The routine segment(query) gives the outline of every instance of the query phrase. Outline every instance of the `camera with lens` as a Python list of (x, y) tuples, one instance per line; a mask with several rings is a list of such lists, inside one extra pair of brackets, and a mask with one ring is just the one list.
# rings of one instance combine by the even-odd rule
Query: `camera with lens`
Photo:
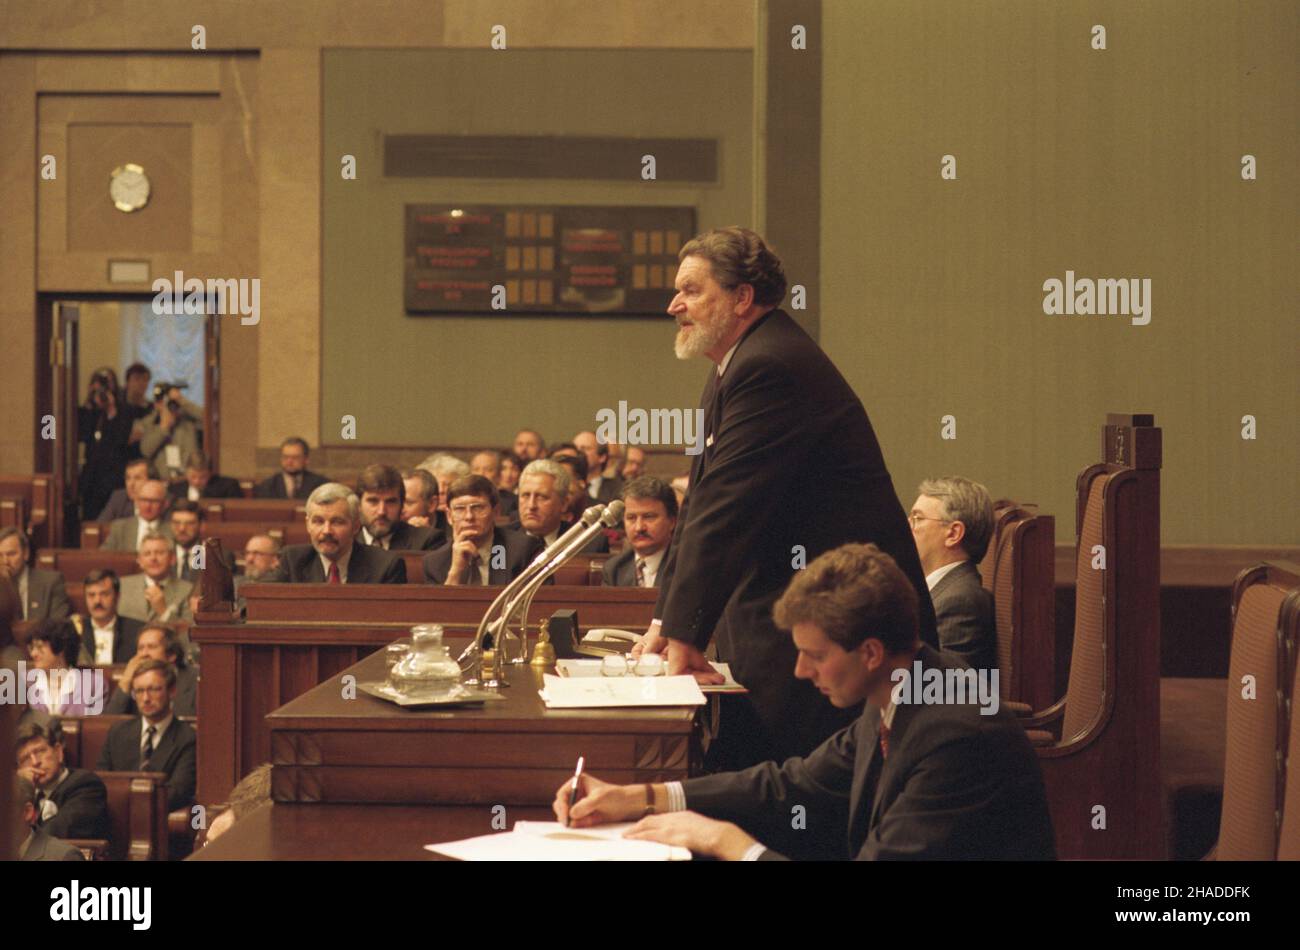
[(101, 409), (106, 406), (109, 394), (114, 388), (114, 379), (108, 372), (101, 370), (94, 373), (90, 380), (87, 398), (88, 402)]
[[(182, 382), (158, 382), (153, 389), (153, 400), (155, 404), (162, 400), (173, 389), (184, 390), (189, 384)], [(166, 403), (167, 407), (173, 414), (180, 415), (183, 411), (182, 405), (178, 400), (168, 399)]]

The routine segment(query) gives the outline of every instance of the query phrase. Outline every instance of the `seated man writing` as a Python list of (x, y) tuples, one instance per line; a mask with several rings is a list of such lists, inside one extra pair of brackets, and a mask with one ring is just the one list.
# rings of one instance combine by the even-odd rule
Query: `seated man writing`
[[(641, 818), (627, 836), (681, 846), (703, 855), (735, 860), (847, 857), (858, 859), (1050, 859), (1055, 857), (1054, 839), (1038, 760), (1019, 724), (982, 689), (950, 687), (977, 674), (918, 641), (917, 594), (895, 562), (875, 546), (853, 544), (825, 553), (796, 576), (773, 609), (777, 625), (792, 632), (798, 652), (795, 676), (812, 681), (837, 708), (867, 700), (862, 716), (805, 757), (668, 784), (617, 786), (583, 775), (578, 800), (570, 812), (571, 781), (560, 788), (553, 807), (558, 818), (577, 827)], [(920, 688), (937, 678), (950, 688)]]

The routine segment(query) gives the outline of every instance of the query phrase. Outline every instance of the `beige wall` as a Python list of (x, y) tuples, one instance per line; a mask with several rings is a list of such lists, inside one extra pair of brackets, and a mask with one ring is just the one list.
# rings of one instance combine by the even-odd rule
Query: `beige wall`
[[(881, 440), (900, 496), (909, 503), (922, 476), (959, 472), (982, 481), (994, 492), (1039, 502), (1058, 517), (1058, 541), (1074, 539), (1074, 475), (1098, 457), (1104, 413), (1152, 411), (1164, 432), (1163, 542), (1295, 544), (1300, 538), (1300, 508), (1292, 500), (1300, 458), (1300, 385), (1297, 380), (1296, 220), (1300, 220), (1296, 116), (1300, 90), (1295, 43), (1300, 10), (1292, 3), (1242, 2), (915, 4), (827, 0), (823, 108), (822, 342), (862, 397)], [(1048, 316), (1042, 311), (1043, 282), (1068, 270), (1094, 277), (1151, 277), (1153, 310), (1147, 327), (1120, 317)], [(1245, 152), (1258, 157), (1259, 181), (1241, 181), (1238, 162)], [(1107, 51), (1088, 46), (1093, 23), (1108, 27)], [(940, 157), (957, 157), (958, 180), (940, 180)], [(1258, 440), (1241, 440), (1241, 417), (1258, 418)], [(957, 440), (940, 439), (941, 417), (956, 416)]]
[[(336, 50), (325, 56), (323, 189), (324, 247), (322, 441), (339, 444), (341, 417), (355, 417), (358, 442), (384, 445), (506, 445), (520, 427), (536, 428), (550, 441), (566, 440), (581, 428), (594, 428), (596, 410), (626, 401), (631, 407), (696, 407), (707, 368), (700, 362), (681, 363), (672, 356), (673, 325), (670, 317), (589, 316), (585, 317), (405, 314), (403, 297), (405, 205), (409, 203), (605, 205), (662, 205), (694, 207), (700, 228), (746, 221), (752, 217), (752, 55), (744, 51), (521, 51), (505, 56), (489, 51), (412, 51)], [(717, 138), (720, 181), (704, 185), (642, 181), (634, 170), (622, 181), (385, 178), (382, 173), (384, 133), (465, 133), (488, 135), (546, 134)], [(339, 160), (347, 153), (357, 157), (357, 180), (342, 180)]]

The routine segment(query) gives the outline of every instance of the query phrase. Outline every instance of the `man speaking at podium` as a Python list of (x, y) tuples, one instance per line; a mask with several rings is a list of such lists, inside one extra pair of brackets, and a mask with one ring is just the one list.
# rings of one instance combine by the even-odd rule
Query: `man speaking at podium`
[(713, 363), (701, 400), (705, 436), (703, 452), (693, 458), (689, 487), (662, 575), (654, 622), (634, 650), (666, 653), (669, 674), (693, 672), (704, 682), (721, 682), (702, 653), (711, 641), (749, 695), (724, 697), (705, 765), (711, 770), (734, 769), (808, 753), (858, 715), (861, 709), (835, 709), (811, 684), (794, 678), (796, 654), (792, 641), (773, 624), (772, 607), (796, 571), (824, 552), (850, 542), (873, 543), (892, 556), (919, 594), (921, 640), (938, 649), (934, 612), (909, 527), (863, 404), (821, 348), (779, 307), (787, 287), (781, 262), (755, 231), (731, 226), (703, 233), (680, 249), (675, 295), (668, 309), (678, 326), (674, 352), (680, 360), (706, 355)]

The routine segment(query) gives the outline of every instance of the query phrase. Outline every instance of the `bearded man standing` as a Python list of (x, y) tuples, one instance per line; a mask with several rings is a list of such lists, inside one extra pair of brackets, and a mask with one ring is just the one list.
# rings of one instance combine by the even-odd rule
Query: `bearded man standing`
[(682, 246), (670, 313), (678, 326), (674, 352), (680, 360), (704, 356), (712, 362), (700, 404), (704, 414), (704, 451), (693, 457), (689, 488), (659, 580), (661, 590), (651, 627), (633, 650), (666, 653), (669, 673), (693, 672), (704, 682), (721, 682), (702, 652), (712, 642), (748, 695), (724, 697), (705, 765), (714, 771), (807, 754), (860, 713), (860, 708), (836, 709), (809, 683), (794, 678), (795, 647), (773, 622), (772, 607), (796, 571), (822, 553), (848, 543), (873, 543), (892, 556), (918, 593), (921, 640), (937, 648), (934, 612), (910, 529), (862, 402), (820, 347), (779, 307), (787, 287), (781, 262), (756, 231), (733, 226), (704, 233)]

